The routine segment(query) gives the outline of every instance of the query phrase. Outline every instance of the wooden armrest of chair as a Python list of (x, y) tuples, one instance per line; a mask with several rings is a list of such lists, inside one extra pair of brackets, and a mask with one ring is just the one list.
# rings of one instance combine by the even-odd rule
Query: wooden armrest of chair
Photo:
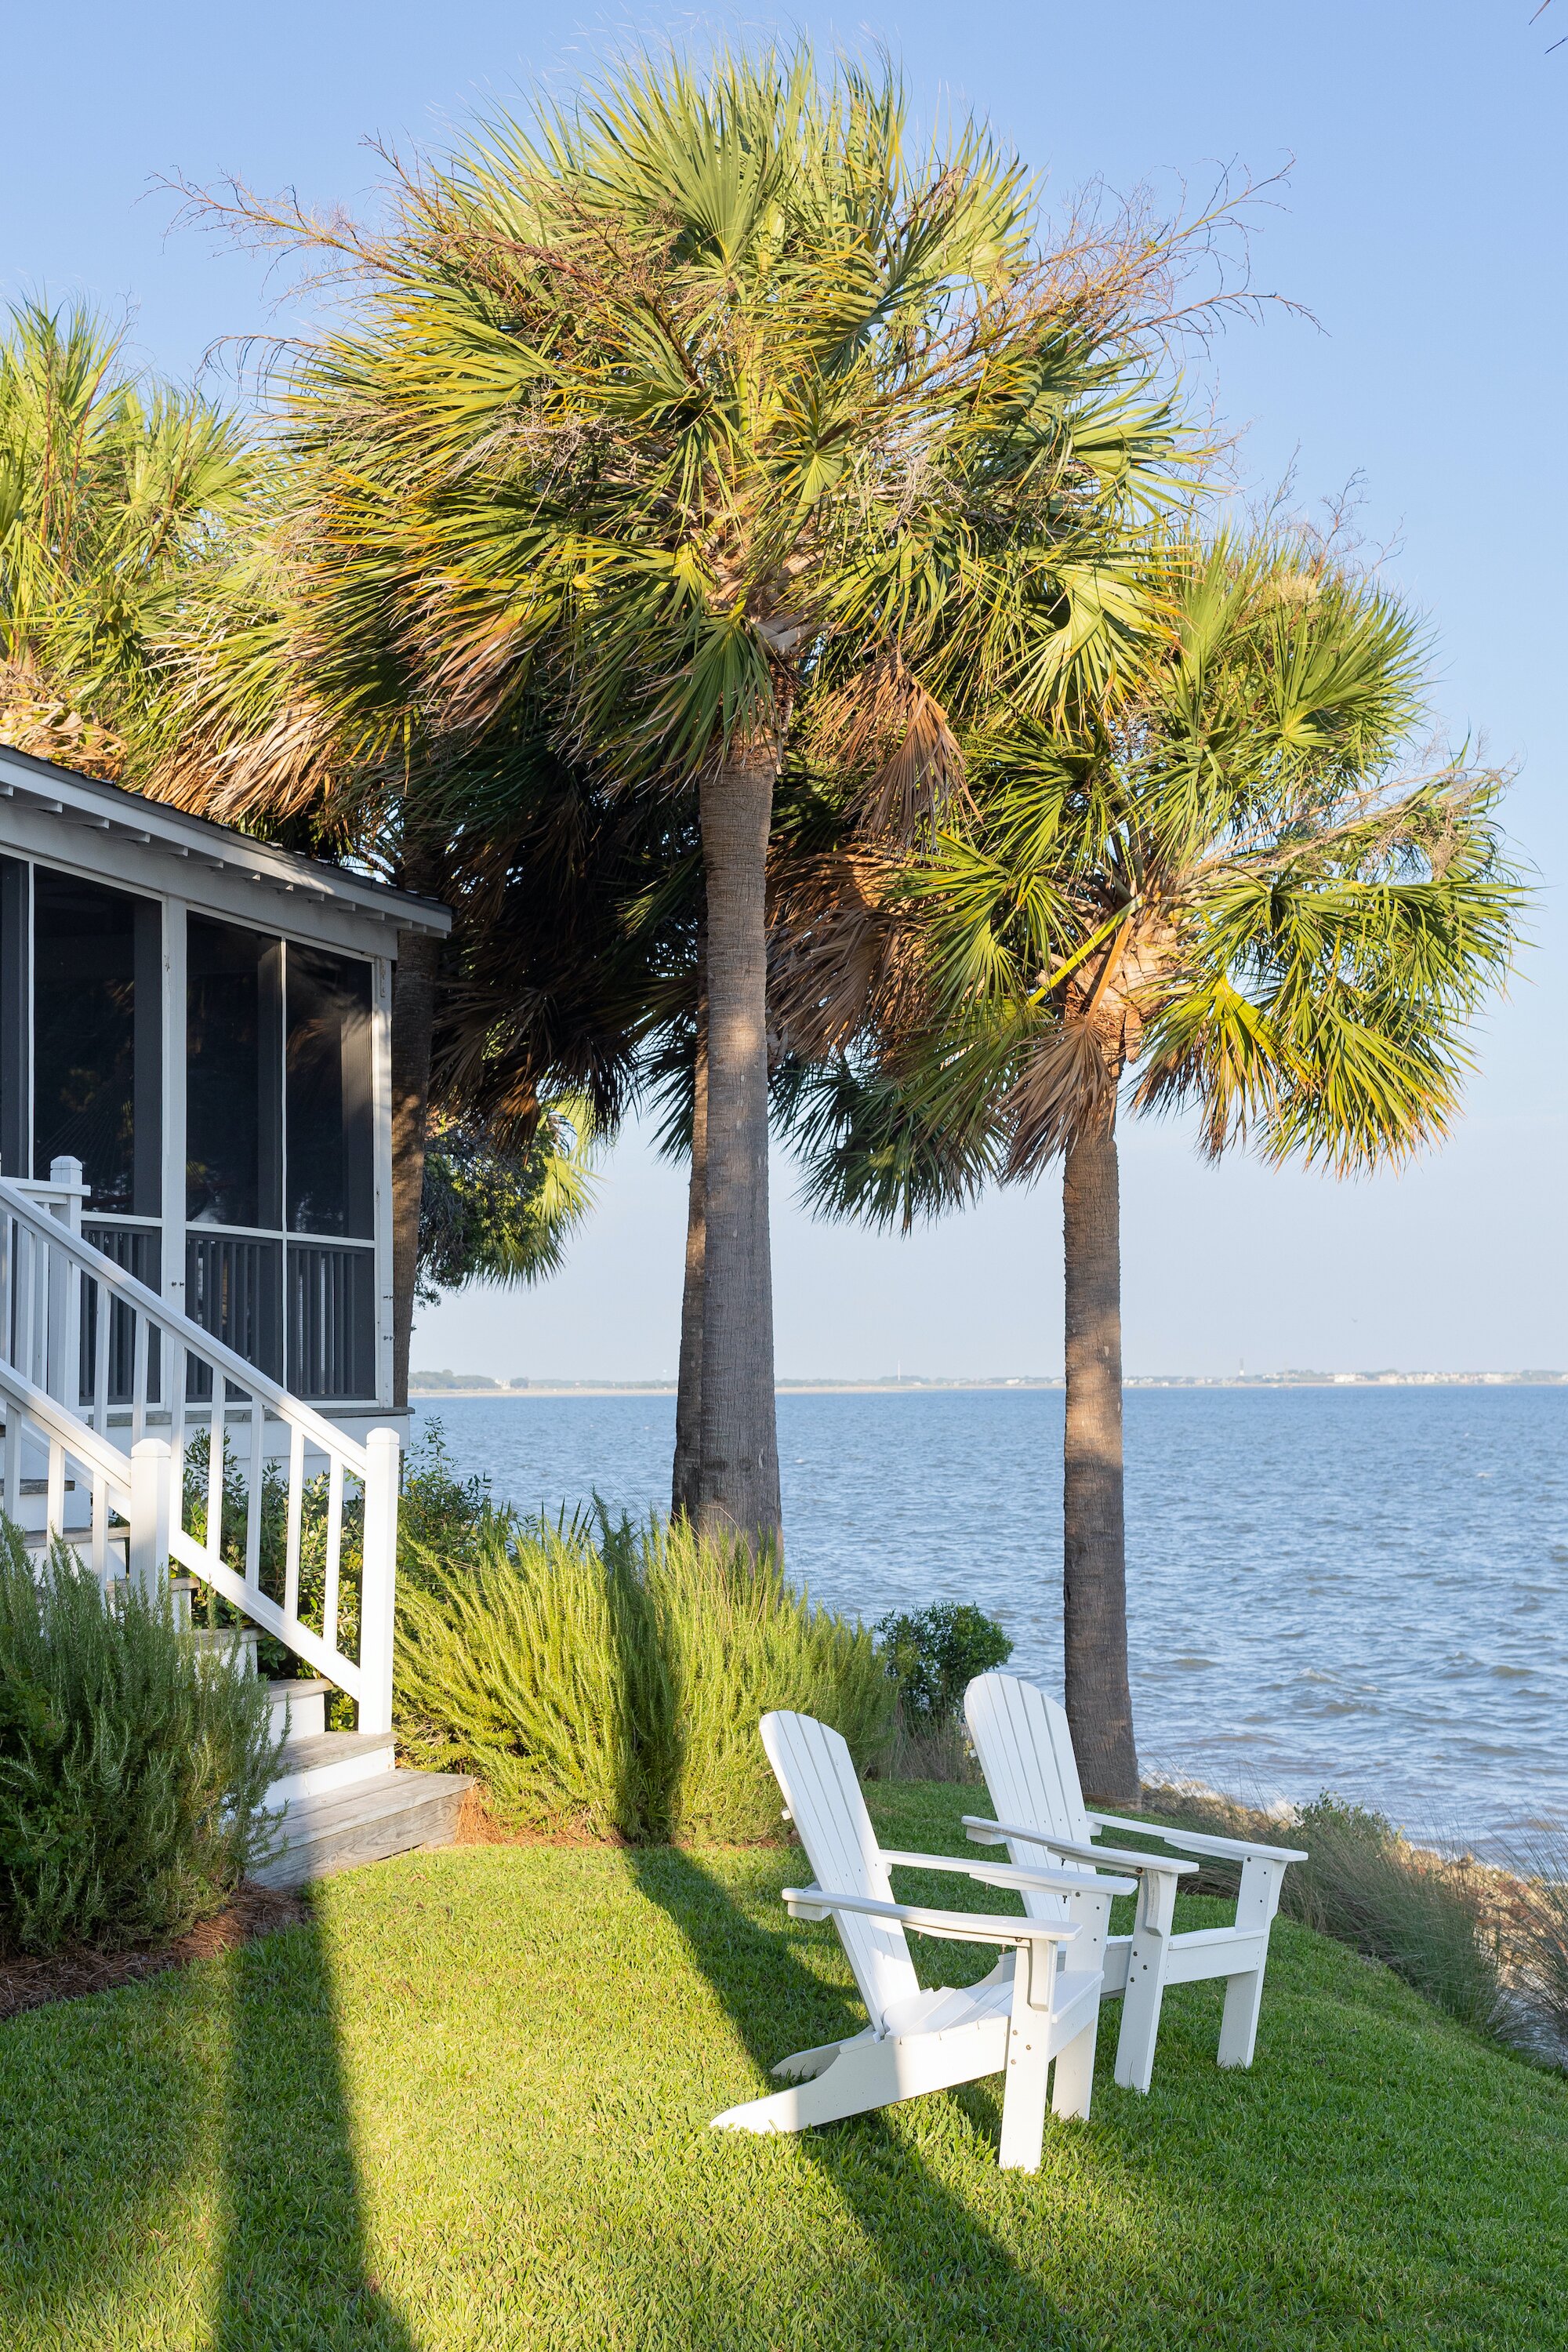
[(1011, 1945), (1043, 1943), (1068, 1944), (1079, 1933), (1076, 1924), (1042, 1922), (1024, 1917), (953, 1912), (886, 1902), (871, 1897), (831, 1892), (816, 1887), (803, 1889), (785, 1887), (782, 1897), (791, 1916), (816, 1921), (839, 1911), (893, 1920), (913, 1931), (948, 1940)]
[(1005, 1864), (982, 1864), (963, 1858), (882, 1849), (882, 1861), (893, 1865), (961, 1874), (980, 1884), (1019, 1890), (1038, 1889), (1067, 1894), (1080, 1894), (1089, 1885), (1114, 1895), (1136, 1893), (1136, 1882), (1107, 1875), (1091, 1882), (1078, 1874)]
[(1307, 1852), (1174, 1828), (1147, 1820), (1126, 1819), (1092, 1812), (1089, 1818), (1099, 1826), (1155, 1836), (1173, 1845), (1195, 1853), (1240, 1860), (1258, 1858), (1287, 1864), (1307, 1861)]
[(1010, 1839), (1037, 1843), (1050, 1853), (1103, 1866), (1107, 1864), (1144, 1872), (1163, 1872), (1180, 1875), (1197, 1870), (1199, 1864), (1170, 1856), (1149, 1854), (1123, 1849), (1100, 1847), (1081, 1842), (1059, 1838), (1039, 1831), (966, 1816), (962, 1818), (968, 1835), (977, 1843), (998, 1843)]

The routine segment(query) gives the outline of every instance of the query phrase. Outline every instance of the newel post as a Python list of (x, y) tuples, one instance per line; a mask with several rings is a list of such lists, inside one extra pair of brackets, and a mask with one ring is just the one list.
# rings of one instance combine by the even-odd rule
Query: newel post
[(129, 1559), (130, 1577), (149, 1600), (168, 1588), (173, 1490), (173, 1452), (166, 1440), (144, 1437), (132, 1448)]
[(384, 1732), (391, 1729), (400, 1443), (396, 1431), (383, 1428), (371, 1431), (366, 1439), (367, 1468), (364, 1495), (363, 1552), (359, 1665), (361, 1681), (358, 1724), (361, 1732)]
[(82, 1219), (82, 1204), (91, 1190), (85, 1184), (83, 1167), (80, 1159), (68, 1155), (59, 1155), (51, 1160), (49, 1186), (65, 1197), (51, 1212), (77, 1236), (80, 1236)]

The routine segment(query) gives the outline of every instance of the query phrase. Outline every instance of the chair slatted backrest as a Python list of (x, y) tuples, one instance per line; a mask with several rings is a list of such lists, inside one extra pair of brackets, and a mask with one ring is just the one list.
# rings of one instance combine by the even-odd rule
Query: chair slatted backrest
[[(1086, 1843), (1091, 1835), (1065, 1709), (1038, 1687), (1014, 1675), (993, 1672), (973, 1679), (965, 1694), (965, 1717), (996, 1820)], [(1092, 1868), (1045, 1854), (1040, 1848), (1012, 1841), (1008, 1850), (1013, 1862), (1021, 1866), (1046, 1866), (1092, 1878)], [(1027, 1915), (1040, 1919), (1063, 1916), (1063, 1897), (1032, 1889), (1024, 1895)]]
[[(805, 1715), (779, 1710), (762, 1717), (760, 1735), (817, 1885), (827, 1892), (858, 1895), (883, 1901), (894, 1901), (889, 1867), (882, 1857), (847, 1746), (839, 1733)], [(879, 2027), (889, 2003), (915, 1994), (921, 1990), (900, 1924), (839, 1913), (835, 1920), (873, 2024)]]

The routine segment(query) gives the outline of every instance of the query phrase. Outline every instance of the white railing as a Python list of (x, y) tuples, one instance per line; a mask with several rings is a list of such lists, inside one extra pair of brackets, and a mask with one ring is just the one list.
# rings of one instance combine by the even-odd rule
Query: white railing
[[(168, 1580), (170, 1562), (191, 1573), (357, 1701), (362, 1731), (390, 1729), (399, 1451), (395, 1431), (373, 1430), (362, 1446), (166, 1302), (80, 1236), (80, 1165), (57, 1160), (47, 1186), (0, 1180), (0, 1472), (4, 1511), (35, 1538), (59, 1536), (83, 1552), (104, 1582), (124, 1570), (151, 1591)], [(301, 1559), (309, 1481), (324, 1475), (324, 1565), (319, 1628), (300, 1615)], [(340, 1644), (345, 1505), (364, 1498), (358, 1657)], [(201, 1536), (185, 1528), (185, 1455), (193, 1431), (206, 1440)], [(269, 1456), (284, 1501), (281, 1561), (262, 1559)], [(225, 1462), (237, 1468), (244, 1499), (226, 1525)], [(224, 1559), (226, 1536), (236, 1552), (243, 1528), (243, 1569)], [(282, 1591), (264, 1590), (262, 1577), (270, 1569)], [(112, 1394), (117, 1366), (128, 1374)]]

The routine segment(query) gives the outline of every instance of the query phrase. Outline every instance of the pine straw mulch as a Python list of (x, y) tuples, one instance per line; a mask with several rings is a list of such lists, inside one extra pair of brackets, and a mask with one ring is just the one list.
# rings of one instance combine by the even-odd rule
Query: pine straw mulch
[(0, 1958), (0, 2021), (38, 2006), (110, 1990), (235, 1948), (255, 1938), (303, 1922), (310, 1916), (306, 1904), (294, 1893), (263, 1887), (246, 1882), (227, 1907), (169, 1945), (105, 1954), (77, 1947), (43, 1957)]

